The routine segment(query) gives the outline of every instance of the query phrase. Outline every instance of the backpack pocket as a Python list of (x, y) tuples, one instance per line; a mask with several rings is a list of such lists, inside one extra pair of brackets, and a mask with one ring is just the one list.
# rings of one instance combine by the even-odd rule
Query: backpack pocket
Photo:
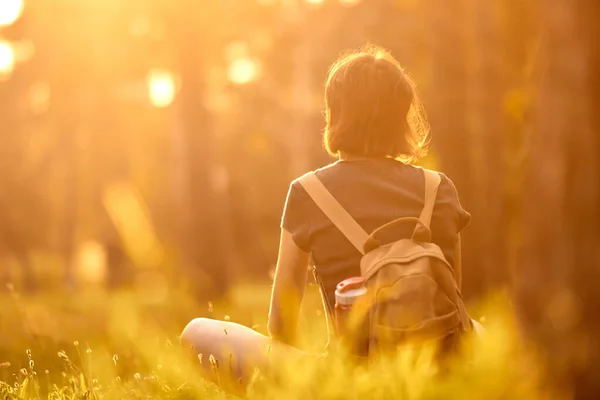
[[(461, 316), (455, 303), (447, 296), (434, 279), (426, 273), (420, 273), (401, 276), (395, 271), (389, 271), (388, 269), (402, 268), (402, 265), (389, 265), (381, 271), (375, 279), (373, 305), (371, 316), (371, 340), (383, 346), (387, 343), (395, 345), (408, 342), (422, 342), (441, 338), (461, 325)], [(385, 282), (385, 276), (395, 276), (396, 280)]]

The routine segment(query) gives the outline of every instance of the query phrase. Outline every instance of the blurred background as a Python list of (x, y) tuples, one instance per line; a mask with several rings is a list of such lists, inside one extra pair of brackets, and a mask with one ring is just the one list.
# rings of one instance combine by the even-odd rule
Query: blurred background
[(178, 281), (203, 298), (222, 295), (238, 280), (266, 280), (276, 258), (280, 218), (290, 180), (331, 161), (321, 147), (324, 78), (328, 67), (342, 51), (369, 41), (390, 49), (416, 81), (432, 123), (433, 149), (425, 164), (442, 170), (456, 182), (464, 207), (475, 216), (465, 238), (465, 292), (472, 297), (507, 283), (512, 253), (509, 233), (514, 216), (514, 191), (534, 60), (539, 38), (534, 4), (511, 0), (491, 2), (468, 1), (310, 0), (141, 1), (3, 0), (0, 4), (0, 113), (2, 145), (0, 228), (2, 277), (24, 290), (74, 289), (89, 281), (117, 289), (143, 280), (164, 286)]
[(388, 48), (412, 75), (430, 118), (433, 148), (422, 165), (441, 170), (455, 182), (463, 205), (474, 217), (463, 238), (464, 297), (472, 304), (496, 291), (508, 292), (528, 330), (551, 343), (575, 332), (598, 332), (594, 314), (600, 303), (591, 282), (598, 282), (600, 206), (598, 92), (598, 5), (595, 1), (447, 0), (0, 0), (0, 271), (1, 289), (25, 294), (64, 293), (74, 296), (92, 290), (132, 289), (157, 305), (174, 292), (186, 292), (199, 302), (224, 297), (242, 282), (270, 283), (269, 273), (276, 261), (280, 217), (290, 180), (331, 161), (321, 147), (323, 89), (327, 68), (343, 50), (369, 42)]

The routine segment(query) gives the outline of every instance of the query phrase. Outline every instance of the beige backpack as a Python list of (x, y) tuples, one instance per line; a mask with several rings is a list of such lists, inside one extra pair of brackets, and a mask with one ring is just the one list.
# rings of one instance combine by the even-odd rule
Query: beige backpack
[[(396, 219), (367, 234), (327, 190), (314, 173), (308, 173), (300, 179), (300, 183), (318, 206), (332, 222), (363, 255), (360, 265), (361, 273), (367, 285), (368, 293), (361, 308), (366, 311), (367, 321), (368, 338), (368, 352), (372, 353), (407, 342), (441, 341), (449, 337), (455, 338), (472, 329), (471, 321), (467, 313), (451, 267), (439, 246), (431, 242), (430, 222), (441, 177), (436, 171), (423, 170), (425, 175), (425, 200), (423, 209), (419, 218), (407, 217)], [(416, 223), (412, 237), (381, 245), (376, 238), (378, 232), (393, 225)]]

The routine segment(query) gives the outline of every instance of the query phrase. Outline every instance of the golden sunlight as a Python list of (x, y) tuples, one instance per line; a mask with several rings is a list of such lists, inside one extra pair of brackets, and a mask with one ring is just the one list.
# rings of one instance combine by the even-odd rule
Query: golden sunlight
[(20, 16), (22, 12), (23, 8), (23, 0), (0, 0), (0, 26), (5, 26), (13, 24)]
[(361, 0), (339, 0), (339, 2), (342, 6), (351, 7), (356, 5), (361, 2), (359, 1)]
[(9, 42), (4, 41), (0, 40), (0, 79), (8, 77), (13, 72), (15, 61), (15, 57), (13, 47)]
[(162, 108), (167, 107), (174, 101), (176, 89), (175, 79), (170, 71), (158, 69), (155, 69), (150, 71), (147, 77), (148, 93), (151, 104), (156, 107)]
[(309, 5), (322, 5), (320, 4), (324, 3), (324, 0), (305, 0), (305, 2)]
[(229, 66), (227, 75), (229, 80), (234, 83), (240, 85), (247, 84), (257, 79), (259, 75), (260, 71), (260, 67), (259, 63), (255, 60), (249, 57), (241, 57), (232, 61)]
[(125, 182), (111, 185), (106, 191), (104, 195), (104, 204), (107, 211), (125, 246), (127, 253), (137, 266), (145, 268), (151, 268), (159, 266), (162, 260), (163, 254), (163, 250), (154, 230), (149, 213), (143, 200), (140, 195), (130, 183)]
[(86, 241), (79, 246), (77, 257), (77, 268), (79, 277), (87, 282), (99, 284), (105, 280), (107, 271), (105, 248), (100, 243), (93, 241)]

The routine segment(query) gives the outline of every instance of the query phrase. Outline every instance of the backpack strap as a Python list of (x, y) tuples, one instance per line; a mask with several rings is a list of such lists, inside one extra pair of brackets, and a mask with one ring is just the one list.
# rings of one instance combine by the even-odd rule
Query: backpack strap
[(318, 178), (314, 172), (309, 172), (299, 179), (298, 181), (306, 191), (316, 204), (331, 221), (354, 246), (361, 254), (365, 255), (364, 245), (369, 237), (367, 233), (341, 205), (331, 194)]
[(422, 169), (424, 173), (425, 185), (424, 206), (419, 218), (420, 224), (417, 224), (413, 233), (413, 239), (418, 238), (423, 238), (428, 243), (431, 239), (431, 233), (430, 226), (431, 220), (439, 186), (441, 182), (441, 177), (439, 173), (432, 170)]

